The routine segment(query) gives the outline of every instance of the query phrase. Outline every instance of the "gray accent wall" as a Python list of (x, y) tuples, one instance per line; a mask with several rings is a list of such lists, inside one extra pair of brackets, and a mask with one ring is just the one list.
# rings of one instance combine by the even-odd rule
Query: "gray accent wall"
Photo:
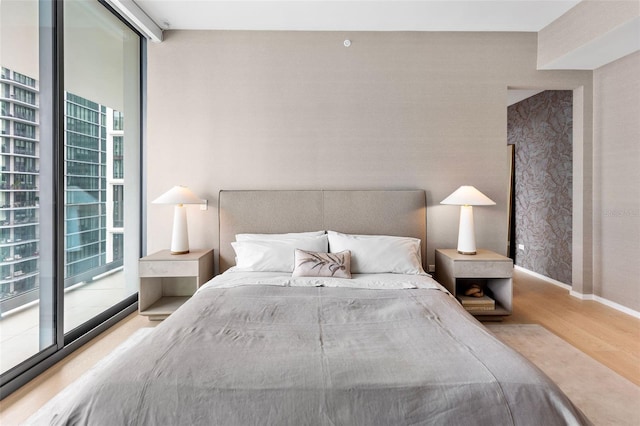
[(515, 145), (515, 187), (516, 265), (564, 283), (572, 285), (572, 132), (572, 91), (545, 91), (508, 107), (508, 143)]

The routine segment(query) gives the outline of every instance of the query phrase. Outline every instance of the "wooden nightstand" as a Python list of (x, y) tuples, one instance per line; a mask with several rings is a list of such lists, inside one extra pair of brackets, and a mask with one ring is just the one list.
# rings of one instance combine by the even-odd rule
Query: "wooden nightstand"
[(486, 294), (495, 300), (495, 309), (489, 310), (468, 311), (473, 315), (487, 319), (498, 319), (502, 316), (510, 315), (512, 311), (512, 296), (513, 284), (512, 280), (513, 270), (513, 260), (488, 250), (477, 250), (477, 255), (463, 255), (458, 253), (456, 249), (436, 249), (436, 270), (435, 276), (436, 280), (455, 296), (464, 295), (464, 291), (473, 283), (477, 283), (483, 286)]
[(207, 250), (194, 250), (189, 253), (180, 255), (172, 255), (169, 250), (164, 250), (139, 259), (139, 276), (140, 280), (139, 299), (139, 314), (148, 316), (150, 320), (162, 320), (166, 318), (191, 297), (198, 288), (214, 276), (214, 264), (213, 249)]

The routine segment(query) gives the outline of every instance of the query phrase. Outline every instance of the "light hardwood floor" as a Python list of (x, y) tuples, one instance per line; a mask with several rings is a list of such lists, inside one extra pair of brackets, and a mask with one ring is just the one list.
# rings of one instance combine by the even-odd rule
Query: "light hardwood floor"
[(631, 381), (640, 387), (640, 320), (594, 301), (586, 301), (570, 296), (566, 290), (521, 271), (514, 270), (514, 294), (513, 315), (505, 319), (503, 323), (525, 324), (529, 323), (540, 324), (572, 345)]
[[(593, 301), (582, 301), (568, 295), (566, 290), (519, 271), (515, 271), (514, 286), (514, 313), (502, 322), (506, 324), (540, 324), (584, 352), (640, 386), (640, 320)], [(17, 425), (25, 420), (51, 398), (79, 377), (109, 352), (140, 328), (156, 325), (143, 317), (133, 314), (80, 349), (13, 394), (0, 402), (0, 425)]]
[(156, 326), (157, 322), (151, 322), (146, 318), (135, 313), (130, 315), (116, 325), (107, 330), (24, 386), (0, 402), (0, 425), (5, 426), (19, 425), (34, 413), (50, 399), (83, 374), (140, 328)]

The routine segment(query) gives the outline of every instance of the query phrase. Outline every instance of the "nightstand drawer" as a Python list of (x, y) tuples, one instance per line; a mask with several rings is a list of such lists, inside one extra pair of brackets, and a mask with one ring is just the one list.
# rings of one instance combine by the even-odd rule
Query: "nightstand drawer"
[(198, 261), (140, 261), (139, 266), (139, 277), (182, 277), (197, 276), (199, 271), (199, 265)]
[(484, 261), (480, 262), (474, 261), (456, 261), (453, 266), (453, 273), (456, 278), (474, 278), (478, 277), (491, 278), (507, 278), (512, 277), (513, 271), (513, 266), (511, 261)]

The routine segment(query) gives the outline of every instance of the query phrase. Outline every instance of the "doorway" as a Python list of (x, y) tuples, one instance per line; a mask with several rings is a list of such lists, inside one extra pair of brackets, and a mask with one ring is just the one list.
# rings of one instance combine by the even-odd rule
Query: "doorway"
[(510, 104), (507, 108), (508, 122), (507, 138), (511, 153), (510, 159), (511, 163), (509, 223), (509, 253), (517, 266), (566, 284), (572, 284), (572, 246), (573, 242), (572, 227), (573, 203), (573, 92), (569, 90), (544, 90)]

